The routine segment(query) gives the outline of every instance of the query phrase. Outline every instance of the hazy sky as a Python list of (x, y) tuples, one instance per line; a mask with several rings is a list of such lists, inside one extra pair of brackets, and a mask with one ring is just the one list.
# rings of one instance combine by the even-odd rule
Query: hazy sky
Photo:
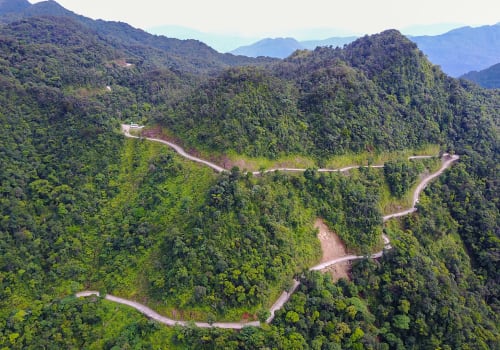
[[(447, 23), (476, 26), (500, 22), (500, 1), (496, 0), (321, 0), (168, 0), (57, 0), (62, 6), (79, 14), (96, 19), (119, 20), (143, 29), (164, 25), (176, 25), (188, 27), (206, 32), (256, 37), (296, 36), (301, 30), (315, 28), (334, 28), (344, 30), (346, 34), (369, 34), (392, 28), (403, 30), (411, 26)], [(29, 0), (34, 3), (39, 1)]]

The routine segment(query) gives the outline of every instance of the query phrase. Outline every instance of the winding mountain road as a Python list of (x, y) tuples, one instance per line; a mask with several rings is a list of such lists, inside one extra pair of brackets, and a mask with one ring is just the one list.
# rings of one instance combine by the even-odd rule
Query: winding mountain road
[[(179, 325), (184, 326), (189, 325), (190, 321), (174, 320), (161, 315), (143, 304), (137, 302), (107, 294), (103, 299), (129, 306), (135, 309), (146, 316), (168, 326), (172, 326)], [(240, 329), (246, 326), (259, 326), (260, 324), (258, 321), (245, 323), (241, 322), (234, 322), (220, 323), (216, 322), (211, 324), (206, 322), (193, 322), (197, 327), (204, 328), (214, 327), (232, 329)], [(84, 291), (76, 294), (76, 297), (100, 296), (99, 291)]]
[[(174, 143), (161, 139), (137, 136), (130, 134), (130, 125), (122, 123), (121, 128), (125, 136), (130, 138), (141, 139), (162, 143), (174, 149), (178, 154), (187, 159), (207, 166), (220, 173), (230, 171), (212, 162), (193, 156), (188, 153), (180, 146)], [(321, 172), (344, 172), (362, 167), (379, 168), (383, 168), (385, 165), (372, 165), (366, 166), (354, 165), (335, 169), (321, 168), (316, 171)], [(281, 168), (274, 168), (262, 171), (255, 171), (251, 173), (254, 175), (260, 175), (263, 173), (269, 173), (277, 171), (292, 172), (303, 172), (308, 169), (302, 168), (291, 168), (283, 167)], [(411, 156), (407, 159), (424, 159), (433, 158), (434, 156), (423, 155), (419, 156)]]
[(415, 190), (413, 195), (412, 208), (399, 212), (387, 215), (382, 218), (384, 222), (392, 218), (404, 216), (414, 212), (417, 210), (416, 205), (418, 203), (419, 197), (424, 188), (428, 185), (428, 183), (434, 179), (439, 176), (456, 161), (460, 158), (458, 155), (443, 154), (443, 162), (439, 170), (425, 177), (419, 184)]
[[(442, 164), (439, 170), (423, 178), (415, 190), (413, 196), (412, 208), (399, 212), (387, 215), (382, 218), (384, 222), (394, 218), (410, 214), (417, 210), (416, 205), (423, 190), (432, 180), (439, 176), (456, 161), (460, 158), (456, 155), (444, 154)], [(168, 326), (180, 325), (185, 326), (193, 322), (179, 320), (174, 320), (161, 315), (148, 307), (137, 302), (107, 294), (104, 299), (131, 307), (148, 317)], [(152, 138), (143, 138), (148, 140), (165, 144), (169, 146), (182, 156), (192, 161), (206, 165), (218, 172), (223, 172), (227, 170), (211, 162), (190, 155), (181, 147), (173, 143), (164, 140)], [(270, 315), (265, 322), (269, 324), (274, 318), (276, 311), (280, 310), (299, 286), (300, 282), (294, 279), (291, 288), (287, 291), (283, 292), (270, 309)], [(230, 329), (241, 329), (248, 326), (261, 326), (257, 320), (253, 322), (216, 322), (212, 323), (202, 322), (194, 322), (197, 327), (204, 328), (214, 327)], [(317, 265), (310, 268), (311, 271), (319, 271), (331, 266), (342, 262), (358, 260), (367, 258), (366, 256), (352, 255), (343, 256)], [(372, 254), (369, 258), (376, 259), (382, 257), (385, 250), (392, 249), (389, 238), (384, 234), (382, 236), (384, 243), (384, 250)], [(344, 172), (361, 166), (350, 166), (345, 168), (335, 169), (319, 169), (318, 172)], [(97, 291), (81, 291), (74, 296), (79, 297), (99, 296), (101, 294)], [(289, 171), (302, 172), (307, 169), (291, 168), (278, 168), (265, 171), (265, 173), (276, 171)], [(122, 125), (122, 129), (126, 137), (137, 138), (141, 138), (130, 134), (129, 125)], [(430, 158), (433, 156), (413, 156), (408, 159), (417, 159)], [(383, 167), (383, 165), (375, 165), (369, 167), (379, 168)], [(254, 172), (254, 174), (261, 174), (261, 172)]]
[(176, 151), (180, 155), (185, 158), (194, 162), (202, 164), (207, 166), (220, 173), (228, 170), (224, 169), (226, 168), (221, 167), (216, 164), (206, 160), (193, 156), (189, 154), (180, 146), (174, 143), (160, 139), (144, 137), (135, 136), (130, 134), (130, 125), (126, 124), (122, 124), (121, 126), (125, 136), (130, 138), (143, 139), (161, 143), (166, 145), (170, 147)]

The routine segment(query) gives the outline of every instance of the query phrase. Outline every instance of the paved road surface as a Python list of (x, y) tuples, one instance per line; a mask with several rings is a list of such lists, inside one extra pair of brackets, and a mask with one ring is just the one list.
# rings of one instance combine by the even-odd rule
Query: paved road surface
[[(171, 326), (178, 325), (185, 326), (190, 322), (179, 320), (174, 320), (161, 315), (148, 307), (137, 302), (107, 294), (104, 299), (117, 303), (129, 306), (137, 310), (141, 313), (148, 317), (166, 325)], [(193, 322), (197, 327), (204, 328), (208, 328), (212, 327), (234, 329), (241, 329), (246, 326), (259, 326), (260, 324), (258, 321), (245, 323), (241, 322), (234, 322), (220, 323), (216, 322), (212, 324), (205, 322)], [(99, 291), (84, 291), (76, 294), (76, 297), (88, 297), (93, 295), (100, 296)]]
[[(417, 187), (413, 196), (413, 207), (407, 210), (388, 215), (383, 217), (384, 222), (392, 218), (403, 216), (415, 212), (420, 194), (430, 181), (442, 174), (454, 162), (458, 160), (460, 156), (444, 154), (441, 168), (436, 172), (425, 177)], [(137, 310), (148, 317), (169, 326), (178, 325), (186, 326), (188, 322), (180, 320), (174, 320), (161, 315), (144, 305), (133, 301), (107, 294), (104, 299), (114, 302), (130, 306)], [(182, 156), (193, 161), (206, 165), (218, 172), (228, 171), (227, 170), (213, 163), (190, 155), (185, 152), (183, 148), (173, 143), (159, 139), (149, 138), (145, 138), (152, 141), (160, 142), (171, 147)], [(275, 312), (281, 309), (301, 283), (294, 279), (293, 284), (289, 291), (284, 291), (272, 306), (270, 310), (270, 315), (266, 322), (269, 323), (274, 319)], [(261, 324), (257, 321), (252, 322), (216, 322), (212, 324), (204, 322), (193, 322), (197, 326), (203, 328), (215, 327), (231, 329), (241, 329), (247, 326), (258, 326)], [(365, 256), (350, 255), (334, 259), (317, 265), (310, 268), (311, 271), (317, 271), (322, 270), (330, 266), (341, 262), (358, 260), (367, 258)], [(384, 250), (376, 252), (369, 257), (374, 259), (379, 258), (383, 255), (385, 250), (392, 249), (389, 238), (384, 234), (382, 237), (384, 241)], [(345, 168), (335, 169), (319, 169), (320, 172), (344, 172), (356, 168), (360, 166), (350, 166)], [(99, 292), (95, 291), (83, 291), (76, 294), (76, 297), (87, 297), (93, 295), (99, 296)], [(302, 172), (306, 169), (292, 168), (281, 168), (264, 171), (269, 172), (278, 170)], [(128, 125), (122, 125), (122, 129), (127, 137), (136, 138), (140, 138), (130, 134)], [(417, 159), (430, 158), (433, 156), (413, 156), (408, 159)], [(381, 168), (384, 165), (376, 165), (371, 167)], [(254, 174), (260, 174), (260, 172), (254, 172)]]
[(412, 208), (399, 212), (387, 215), (382, 218), (384, 222), (392, 218), (404, 216), (412, 213), (417, 210), (416, 205), (418, 202), (419, 197), (424, 188), (428, 185), (428, 183), (434, 179), (439, 176), (456, 161), (459, 159), (459, 156), (457, 155), (450, 156), (449, 154), (443, 154), (443, 162), (441, 167), (438, 171), (434, 173), (429, 175), (422, 180), (414, 192), (413, 197)]

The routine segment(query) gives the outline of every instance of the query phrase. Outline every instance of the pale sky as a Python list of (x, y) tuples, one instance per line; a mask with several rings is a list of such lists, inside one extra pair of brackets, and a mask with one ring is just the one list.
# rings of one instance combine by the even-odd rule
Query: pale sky
[[(165, 0), (142, 0), (138, 1), (122, 0), (57, 0), (61, 5), (74, 12), (92, 18), (127, 22), (135, 27), (146, 29), (163, 25), (176, 25), (196, 29), (203, 32), (254, 37), (298, 36), (301, 31), (318, 28), (334, 28), (342, 30), (347, 34), (372, 34), (391, 28), (402, 30), (411, 26), (447, 23), (475, 26), (500, 23), (500, 0), (494, 0), (317, 0)], [(34, 3), (39, 0), (29, 0)]]

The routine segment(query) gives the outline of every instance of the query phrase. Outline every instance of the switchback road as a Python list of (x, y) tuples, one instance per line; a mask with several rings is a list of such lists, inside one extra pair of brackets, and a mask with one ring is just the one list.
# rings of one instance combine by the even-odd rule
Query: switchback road
[[(399, 217), (413, 213), (417, 210), (416, 205), (423, 190), (432, 180), (439, 176), (456, 161), (460, 158), (456, 155), (443, 154), (443, 161), (439, 170), (423, 178), (415, 190), (413, 196), (412, 208), (399, 212), (387, 215), (382, 218), (384, 222), (393, 218)], [(185, 326), (191, 322), (180, 320), (174, 320), (161, 315), (148, 307), (137, 302), (107, 294), (104, 298), (107, 300), (132, 307), (148, 317), (168, 326), (180, 325)], [(228, 171), (227, 170), (211, 162), (192, 156), (185, 152), (183, 148), (173, 143), (164, 140), (152, 138), (144, 138), (148, 140), (165, 144), (169, 146), (182, 156), (192, 161), (206, 165), (218, 172)], [(241, 329), (248, 326), (261, 326), (257, 320), (253, 322), (216, 322), (212, 323), (202, 322), (194, 322), (195, 325), (202, 328), (216, 327), (230, 329)], [(288, 291), (283, 292), (270, 309), (270, 315), (266, 321), (269, 324), (274, 318), (275, 312), (281, 309), (301, 283), (294, 279), (292, 286)], [(358, 260), (367, 258), (366, 256), (352, 255), (343, 256), (317, 265), (310, 268), (311, 271), (319, 271), (331, 266), (342, 262)], [(385, 250), (392, 249), (389, 238), (383, 234), (384, 249), (369, 256), (370, 258), (375, 259), (382, 257)], [(345, 168), (335, 169), (319, 169), (320, 172), (344, 172), (361, 166), (350, 166)], [(83, 291), (76, 294), (76, 297), (100, 296), (98, 291)], [(283, 171), (291, 171), (302, 172), (307, 169), (291, 168), (282, 168), (278, 169), (272, 169), (264, 172)], [(129, 133), (129, 125), (122, 125), (122, 130), (127, 137), (136, 138), (140, 138)], [(433, 156), (413, 156), (408, 159), (415, 159), (430, 158)], [(381, 168), (384, 165), (376, 165), (371, 167)], [(260, 172), (256, 172), (253, 174), (260, 174)]]

